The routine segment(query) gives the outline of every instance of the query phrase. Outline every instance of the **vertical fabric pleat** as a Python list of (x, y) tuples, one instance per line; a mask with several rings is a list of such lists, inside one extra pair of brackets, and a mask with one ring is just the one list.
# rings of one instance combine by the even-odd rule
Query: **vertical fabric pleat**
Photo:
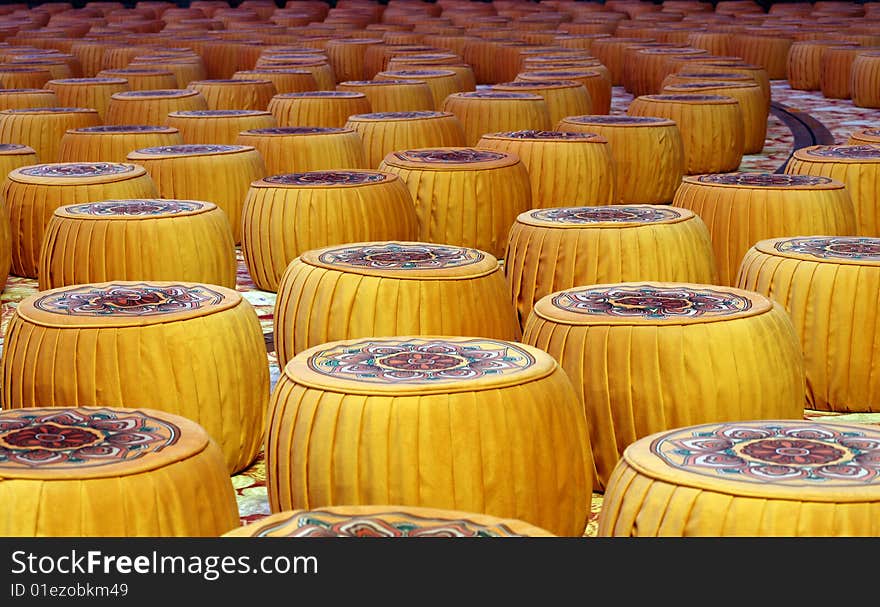
[(515, 93), (503, 93), (499, 91), (494, 97), (491, 93), (458, 93), (447, 96), (439, 110), (455, 114), (463, 125), (467, 145), (475, 145), (485, 133), (490, 133), (523, 130), (550, 130), (555, 123), (551, 122), (549, 110), (546, 101), (539, 95)]
[(377, 166), (367, 162), (364, 143), (360, 134), (352, 128), (323, 130), (305, 128), (302, 133), (294, 131), (285, 133), (283, 127), (275, 132), (264, 132), (244, 131), (236, 134), (234, 144), (254, 146), (264, 158), (268, 175), (328, 170), (368, 169)]
[(341, 94), (335, 91), (327, 91), (328, 94), (314, 93), (302, 93), (280, 94), (273, 97), (268, 106), (269, 111), (273, 114), (281, 127), (302, 126), (327, 127), (343, 127), (351, 115), (367, 113), (371, 112), (371, 104), (364, 93), (349, 93)]
[[(248, 111), (240, 110), (241, 113), (225, 112), (219, 112), (215, 115), (205, 114), (189, 114), (185, 112), (171, 112), (166, 121), (167, 125), (179, 130), (182, 143), (191, 144), (216, 144), (229, 145), (236, 144), (240, 132), (252, 129), (272, 128), (277, 126), (276, 118), (266, 111), (252, 110)], [(133, 151), (139, 148), (133, 148), (128, 151)]]
[(46, 108), (42, 111), (37, 109), (20, 112), (6, 110), (0, 111), (0, 140), (4, 143), (22, 144), (33, 148), (42, 162), (58, 162), (61, 139), (67, 130), (102, 124), (96, 110), (79, 108), (66, 110), (59, 108)]
[(346, 127), (356, 130), (361, 136), (365, 150), (367, 167), (376, 169), (388, 154), (395, 151), (423, 148), (452, 147), (460, 147), (465, 145), (465, 137), (462, 124), (455, 115), (448, 112), (438, 113), (423, 113), (397, 113), (382, 116), (370, 115), (351, 115), (346, 123)]
[(117, 132), (109, 131), (97, 131), (70, 130), (63, 135), (60, 143), (59, 162), (125, 162), (129, 153), (142, 148), (176, 145), (184, 142), (178, 129), (172, 129), (165, 127), (152, 127), (154, 130), (143, 130), (150, 127), (142, 127), (141, 129), (128, 131), (121, 129)]

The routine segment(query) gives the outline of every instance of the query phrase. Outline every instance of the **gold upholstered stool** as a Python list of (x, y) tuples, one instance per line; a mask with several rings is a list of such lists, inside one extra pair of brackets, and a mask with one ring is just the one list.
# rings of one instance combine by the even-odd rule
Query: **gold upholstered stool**
[(689, 209), (703, 218), (711, 234), (720, 284), (734, 285), (741, 260), (751, 246), (760, 240), (784, 236), (811, 235), (850, 235), (855, 233), (856, 218), (848, 191), (842, 182), (823, 177), (745, 172), (741, 173), (715, 174), (686, 177), (675, 196), (673, 205)]
[(743, 422), (714, 423), (678, 428), (644, 437), (629, 447), (612, 475), (599, 517), (599, 536), (721, 537), (822, 536), (877, 536), (880, 507), (880, 476), (877, 469), (880, 434), (874, 425), (762, 418)]
[(589, 133), (526, 130), (520, 131), (484, 134), (476, 147), (514, 154), (520, 158), (528, 171), (531, 185), (531, 204), (533, 208), (548, 207), (613, 204), (619, 201), (615, 169), (608, 141), (600, 135)]
[(47, 69), (36, 66), (28, 67), (17, 67), (10, 65), (0, 66), (0, 88), (5, 89), (15, 89), (24, 88), (41, 89), (52, 77), (51, 72)]
[(0, 411), (0, 497), (6, 505), (0, 518), (0, 534), (7, 537), (98, 537), (217, 536), (240, 525), (235, 495), (218, 446), (199, 425), (183, 417), (151, 409), (138, 409), (60, 406), (53, 408), (30, 408)]
[(571, 81), (583, 85), (589, 93), (591, 113), (596, 114), (608, 114), (610, 111), (612, 95), (612, 87), (609, 79), (596, 69), (584, 68), (579, 70), (574, 68), (558, 68), (553, 70), (520, 72), (517, 76), (516, 81)]
[(791, 88), (798, 90), (819, 91), (821, 86), (821, 66), (823, 58), (829, 48), (834, 47), (846, 47), (859, 48), (860, 44), (853, 42), (847, 42), (840, 40), (797, 40), (790, 46), (787, 58), (786, 78)]
[(383, 112), (351, 115), (347, 120), (346, 126), (357, 131), (362, 138), (368, 167), (377, 168), (388, 154), (398, 150), (433, 147), (459, 147), (465, 145), (465, 135), (463, 126), (456, 116), (449, 112), (419, 111), (421, 112)]
[(667, 203), (671, 201), (684, 173), (684, 149), (680, 132), (676, 123), (670, 119), (645, 116), (619, 116), (589, 115), (585, 116), (570, 116), (560, 122), (555, 128), (560, 131), (598, 134), (608, 141), (615, 170), (617, 194), (621, 203)]
[(113, 200), (63, 206), (56, 209), (46, 228), (39, 259), (39, 288), (43, 290), (70, 285), (122, 280), (180, 280), (205, 283), (235, 288), (237, 264), (230, 223), (224, 212), (210, 202), (158, 199), (136, 199), (132, 200)]
[(737, 100), (727, 96), (692, 94), (663, 94), (636, 97), (627, 108), (627, 114), (633, 116), (650, 116), (667, 118), (675, 122), (681, 134), (685, 158), (685, 174), (717, 173), (736, 170), (740, 165), (744, 149), (744, 139), (742, 111)]
[(286, 173), (331, 170), (364, 169), (371, 167), (365, 157), (364, 143), (359, 133), (350, 128), (308, 127), (272, 127), (240, 131), (236, 138), (235, 143), (254, 147), (263, 157), (268, 175), (277, 175)]
[(853, 105), (866, 108), (880, 108), (880, 93), (878, 87), (880, 80), (880, 51), (860, 53), (852, 62), (850, 80), (851, 94)]
[(0, 144), (0, 175), (6, 176), (10, 171), (24, 166), (38, 164), (39, 160), (34, 149), (22, 144)]
[(134, 67), (111, 69), (101, 70), (96, 77), (109, 78), (123, 78), (127, 80), (130, 90), (136, 91), (157, 90), (167, 90), (177, 88), (177, 80), (171, 71), (158, 69), (150, 69)]
[(204, 96), (209, 110), (266, 110), (271, 99), (277, 92), (272, 82), (268, 80), (244, 79), (220, 79), (216, 80), (200, 80), (189, 82), (187, 88), (197, 91)]
[(761, 66), (739, 62), (709, 62), (705, 63), (699, 63), (683, 67), (676, 73), (684, 75), (697, 73), (706, 74), (714, 72), (726, 74), (739, 74), (751, 77), (759, 86), (764, 94), (765, 100), (765, 105), (769, 108), (772, 97), (772, 92), (769, 78), (765, 69)]
[(721, 286), (687, 283), (631, 282), (582, 286), (550, 294), (539, 300), (525, 323), (523, 341), (550, 353), (558, 360), (582, 395), (598, 474), (598, 489), (607, 488), (612, 471), (624, 449), (636, 440), (654, 432), (697, 423), (746, 420), (762, 416), (802, 419), (804, 407), (804, 372), (798, 336), (784, 307), (759, 294)]
[[(276, 351), (281, 366), (303, 350), (330, 341), (371, 337), (390, 337), (398, 335), (452, 335), (517, 340), (522, 336), (497, 258), (482, 251), (454, 246), (402, 241), (382, 241), (350, 244), (306, 251), (290, 263), (279, 284), (274, 317), (274, 331)], [(483, 311), (480, 315), (462, 314), (461, 305), (465, 301)], [(430, 315), (422, 314), (425, 309), (433, 310)]]
[(242, 526), (226, 533), (224, 537), (362, 537), (401, 538), (434, 537), (451, 538), (472, 537), (477, 538), (500, 537), (547, 537), (553, 535), (545, 530), (515, 519), (507, 519), (466, 512), (408, 506), (338, 506), (309, 510), (286, 511), (270, 515), (252, 524)]
[(286, 365), (271, 398), (267, 436), (267, 484), (272, 511), (340, 505), (399, 505), (461, 510), (519, 519), (559, 535), (581, 536), (587, 522), (593, 465), (582, 407), (566, 374), (546, 352), (516, 342), (468, 337), (399, 337), (329, 342), (300, 353)]
[(871, 127), (867, 128), (861, 128), (851, 132), (847, 141), (847, 145), (880, 145), (880, 129), (876, 128)]
[(411, 196), (404, 182), (392, 173), (362, 170), (339, 170), (273, 175), (251, 183), (244, 203), (242, 233), (242, 252), (252, 278), (259, 289), (274, 292), (290, 261), (306, 251), (341, 243), (392, 239), (415, 240), (418, 232), (418, 223)]
[(364, 93), (369, 101), (372, 111), (377, 112), (428, 111), (434, 110), (434, 100), (430, 89), (424, 80), (399, 80), (361, 80), (340, 82), (336, 87), (338, 91)]
[(455, 71), (443, 69), (422, 69), (410, 69), (379, 72), (374, 79), (381, 80), (417, 80), (425, 82), (431, 91), (434, 109), (439, 108), (447, 96), (451, 94), (464, 91), (459, 78)]
[(465, 131), (466, 145), (476, 145), (482, 136), (487, 133), (522, 130), (548, 130), (552, 129), (548, 107), (543, 97), (537, 94), (497, 91), (481, 91), (457, 93), (448, 96), (439, 110), (455, 114), (461, 122)]
[(759, 241), (746, 253), (739, 271), (738, 285), (764, 294), (782, 303), (791, 315), (802, 345), (806, 371), (808, 408), (845, 412), (880, 412), (880, 384), (873, 370), (880, 348), (880, 337), (876, 330), (877, 303), (880, 296), (880, 239), (850, 236), (807, 236)]
[(0, 111), (0, 142), (26, 145), (34, 149), (40, 159), (45, 162), (54, 162), (58, 160), (61, 140), (67, 130), (98, 125), (100, 121), (96, 110), (87, 108), (60, 107), (42, 108), (10, 109)]
[[(854, 206), (856, 217), (856, 225), (854, 230), (841, 234), (833, 232), (815, 232), (815, 234), (834, 235), (855, 235), (880, 236), (880, 189), (877, 182), (880, 177), (880, 147), (870, 145), (834, 146), (817, 145), (799, 149), (794, 152), (785, 167), (785, 172), (789, 174), (824, 176), (844, 183)], [(809, 235), (801, 232), (777, 235)]]
[(179, 111), (209, 110), (209, 108), (203, 95), (197, 91), (186, 89), (170, 89), (166, 90), (133, 90), (112, 95), (110, 101), (105, 120), (105, 124), (118, 125), (141, 124), (165, 126), (169, 113)]
[(59, 154), (59, 162), (125, 162), (129, 153), (139, 148), (179, 144), (183, 142), (177, 128), (147, 125), (101, 125), (67, 130), (61, 140)]
[(312, 73), (306, 70), (287, 68), (265, 68), (239, 71), (232, 75), (232, 79), (259, 80), (268, 80), (274, 85), (276, 94), (282, 94), (318, 90), (317, 82)]
[(105, 120), (111, 96), (116, 93), (130, 90), (126, 79), (119, 78), (76, 78), (70, 79), (50, 80), (44, 87), (54, 91), (59, 101), (59, 106), (70, 107), (92, 108), (97, 111), (99, 120)]
[(250, 184), (266, 175), (265, 163), (257, 150), (251, 146), (232, 145), (185, 144), (179, 145), (141, 148), (130, 153), (127, 160), (144, 166), (154, 181), (161, 197), (171, 199), (200, 200), (212, 202), (225, 212), (230, 222), (236, 244), (241, 243), (241, 213)]
[(852, 68), (857, 56), (867, 52), (875, 52), (880, 50), (878, 46), (867, 47), (857, 46), (829, 46), (824, 51), (821, 58), (820, 66), (819, 85), (823, 96), (830, 99), (850, 99), (852, 95)]
[(645, 280), (667, 282), (715, 283), (717, 277), (710, 235), (702, 219), (689, 210), (649, 205), (615, 205), (617, 206), (564, 207), (536, 210), (521, 214), (511, 228), (508, 239), (504, 269), (513, 302), (517, 309), (519, 321), (524, 324), (536, 301), (553, 292), (581, 285)]
[(118, 281), (69, 286), (42, 292), (21, 300), (9, 325), (0, 362), (3, 373), (2, 405), (4, 409), (40, 406), (135, 406), (146, 401), (159, 410), (183, 416), (201, 425), (220, 446), (228, 474), (245, 468), (256, 458), (262, 442), (269, 381), (263, 335), (254, 308), (234, 290), (214, 285), (184, 282), (140, 282)]
[(402, 150), (389, 154), (380, 165), (380, 170), (396, 173), (410, 190), (418, 218), (420, 241), (475, 248), (501, 258), (504, 253), (508, 231), (518, 215), (531, 208), (531, 187), (527, 169), (516, 154), (473, 148), (422, 148), (413, 150)]
[(263, 110), (211, 110), (177, 111), (169, 113), (166, 122), (168, 126), (178, 129), (183, 143), (190, 144), (209, 144), (230, 145), (235, 144), (240, 132), (251, 129), (273, 128), (277, 126), (277, 122), (270, 112)]
[(544, 99), (547, 106), (551, 126), (568, 116), (593, 114), (593, 104), (588, 91), (584, 85), (574, 81), (561, 80), (557, 78), (543, 81), (531, 80), (523, 80), (492, 85), (491, 90), (505, 92), (516, 92), (539, 95)]
[(267, 108), (275, 117), (279, 126), (306, 126), (340, 128), (344, 126), (351, 115), (371, 112), (371, 104), (364, 93), (349, 91), (329, 91), (322, 90), (274, 95)]
[(64, 205), (116, 198), (150, 198), (159, 196), (155, 185), (142, 166), (123, 163), (51, 163), (20, 167), (8, 173), (0, 190), (9, 214), (12, 230), (12, 271), (14, 275), (33, 278), (37, 277), (40, 250), (46, 226), (57, 208)]
[(59, 107), (57, 95), (52, 91), (45, 89), (15, 88), (17, 89), (0, 89), (0, 109), (4, 110), (9, 109), (22, 109)]

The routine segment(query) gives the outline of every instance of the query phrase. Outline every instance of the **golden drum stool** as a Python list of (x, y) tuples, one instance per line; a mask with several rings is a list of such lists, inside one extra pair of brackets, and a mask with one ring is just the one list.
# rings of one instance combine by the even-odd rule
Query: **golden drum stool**
[(459, 147), (465, 145), (465, 135), (463, 126), (456, 116), (449, 112), (419, 111), (421, 112), (384, 112), (350, 115), (345, 126), (359, 132), (363, 142), (367, 165), (372, 168), (378, 167), (388, 154), (397, 150), (431, 147)]
[(593, 105), (590, 95), (585, 86), (577, 82), (554, 79), (544, 81), (524, 80), (493, 85), (490, 90), (506, 92), (519, 92), (539, 95), (545, 100), (548, 110), (551, 125), (555, 125), (567, 116), (593, 114)]
[(171, 71), (130, 67), (129, 68), (111, 69), (104, 69), (97, 74), (97, 77), (108, 78), (123, 78), (127, 80), (130, 90), (136, 91), (159, 90), (164, 90), (175, 89), (177, 86), (177, 80), (175, 76)]
[(27, 145), (36, 151), (38, 157), (44, 161), (53, 162), (58, 160), (61, 140), (67, 130), (90, 126), (99, 125), (100, 121), (96, 110), (87, 108), (59, 107), (46, 108), (12, 109), (0, 111), (0, 141)]
[(145, 125), (103, 125), (68, 130), (61, 139), (59, 158), (61, 162), (125, 162), (129, 153), (139, 148), (180, 144), (182, 140), (178, 129), (170, 127)]
[(550, 130), (552, 125), (547, 104), (542, 96), (535, 94), (495, 91), (476, 91), (470, 92), (456, 93), (448, 96), (440, 108), (441, 111), (453, 113), (461, 122), (465, 131), (466, 145), (475, 145), (485, 133), (522, 130)]
[(277, 122), (270, 112), (263, 110), (197, 110), (193, 111), (178, 111), (169, 113), (166, 123), (171, 127), (178, 129), (183, 143), (190, 144), (209, 144), (230, 145), (235, 144), (240, 132), (251, 129), (272, 128), (277, 126)]
[(0, 89), (0, 109), (19, 109), (42, 108), (50, 108), (59, 106), (57, 95), (53, 91), (46, 89), (17, 88), (13, 89)]
[(364, 144), (359, 133), (350, 128), (306, 127), (273, 127), (240, 131), (234, 143), (255, 147), (265, 161), (267, 174), (276, 175), (287, 173), (330, 170), (364, 169), (369, 167), (365, 154)]
[(203, 95), (197, 91), (186, 89), (170, 89), (166, 90), (134, 90), (115, 94), (111, 96), (105, 120), (106, 124), (120, 125), (141, 124), (165, 126), (169, 113), (179, 111), (208, 110), (209, 108)]
[(70, 107), (92, 108), (97, 111), (99, 119), (103, 121), (105, 119), (111, 95), (116, 93), (130, 90), (127, 80), (120, 78), (76, 78), (70, 79), (50, 80), (44, 87), (55, 92), (61, 106)]
[(306, 126), (338, 128), (344, 126), (351, 115), (371, 112), (371, 105), (365, 94), (358, 92), (321, 90), (317, 91), (282, 94), (275, 95), (270, 102), (268, 108), (281, 127)]
[(359, 80), (340, 82), (336, 87), (338, 91), (359, 92), (364, 93), (369, 101), (371, 109), (376, 112), (430, 111), (435, 109), (433, 97), (430, 89), (424, 80)]
[(209, 110), (266, 110), (270, 101), (277, 92), (271, 81), (267, 80), (221, 79), (219, 80), (200, 80), (189, 82), (187, 88), (197, 91), (203, 95)]

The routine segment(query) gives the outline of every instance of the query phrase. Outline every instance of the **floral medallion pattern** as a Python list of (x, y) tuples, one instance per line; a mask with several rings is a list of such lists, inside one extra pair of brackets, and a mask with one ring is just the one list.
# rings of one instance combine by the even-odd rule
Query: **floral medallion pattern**
[(822, 259), (840, 259), (880, 261), (880, 238), (862, 237), (803, 237), (789, 239), (778, 242), (774, 245), (775, 249), (782, 253), (793, 253), (807, 255)]
[(456, 149), (442, 149), (410, 150), (394, 152), (395, 157), (404, 161), (430, 163), (475, 163), (500, 160), (506, 158), (507, 154), (471, 148), (460, 148)]
[(589, 140), (596, 139), (597, 135), (589, 133), (568, 132), (554, 131), (530, 130), (522, 130), (518, 131), (514, 131), (498, 133), (498, 135), (509, 138), (522, 139), (557, 140)]
[(334, 134), (348, 131), (348, 129), (343, 128), (329, 127), (273, 127), (247, 130), (245, 134), (260, 135), (295, 135), (318, 134)]
[(876, 147), (871, 145), (828, 145), (824, 146), (818, 146), (803, 151), (807, 156), (825, 158), (861, 159), (868, 160), (875, 160), (880, 159), (880, 147)]
[(131, 164), (115, 163), (54, 163), (50, 164), (33, 165), (19, 169), (19, 174), (38, 177), (69, 178), (88, 177), (117, 175), (135, 171), (137, 167)]
[(384, 181), (388, 178), (382, 172), (334, 171), (311, 171), (313, 172), (283, 174), (270, 176), (263, 179), (264, 183), (286, 185), (302, 185), (306, 186), (323, 185), (342, 185), (376, 183)]
[(833, 182), (829, 177), (802, 175), (753, 172), (741, 172), (737, 173), (710, 174), (701, 175), (696, 179), (701, 183), (727, 185), (740, 185), (750, 187), (799, 187), (824, 185)]
[(665, 122), (669, 122), (667, 118), (644, 116), (621, 116), (599, 115), (591, 115), (587, 116), (569, 117), (564, 121), (579, 124), (649, 124), (653, 124)]
[(622, 223), (650, 223), (661, 222), (679, 219), (683, 215), (678, 211), (671, 208), (657, 207), (645, 207), (614, 205), (606, 206), (582, 207), (561, 207), (541, 209), (530, 212), (530, 216), (537, 220), (565, 224)]
[(246, 149), (246, 146), (228, 145), (194, 144), (177, 144), (179, 145), (162, 146), (143, 148), (136, 150), (137, 153), (152, 155), (163, 155), (167, 154), (180, 155), (197, 155), (217, 153), (222, 153)]
[(191, 201), (184, 201), (165, 199), (132, 199), (130, 200), (114, 200), (66, 206), (64, 210), (71, 214), (107, 217), (130, 216), (148, 216), (171, 215), (194, 211), (205, 207), (202, 203)]
[(467, 537), (519, 537), (504, 525), (485, 526), (466, 520), (434, 519), (417, 516), (411, 514), (391, 512), (379, 514), (348, 516), (318, 510), (299, 513), (289, 520), (265, 526), (254, 537), (371, 537), (384, 538), (411, 537), (439, 537), (444, 538)]
[(424, 244), (385, 243), (381, 244), (338, 248), (323, 252), (318, 258), (319, 262), (334, 266), (380, 270), (431, 270), (472, 265), (484, 259), (485, 255), (480, 250), (451, 246)]
[(140, 132), (145, 133), (168, 132), (168, 127), (148, 125), (100, 125), (98, 126), (86, 127), (75, 129), (76, 133), (125, 133)]
[(360, 119), (371, 120), (392, 120), (407, 119), (430, 118), (439, 117), (449, 115), (442, 112), (428, 111), (409, 111), (405, 112), (379, 112), (355, 115), (351, 117), (356, 120)]
[(219, 304), (225, 298), (222, 294), (203, 285), (173, 285), (163, 286), (144, 284), (110, 284), (105, 286), (80, 285), (39, 297), (34, 304), (35, 308), (55, 314), (74, 316), (106, 316), (139, 317), (178, 313), (183, 311), (200, 309)]
[(559, 309), (584, 315), (605, 316), (628, 318), (663, 319), (691, 318), (709, 316), (725, 316), (739, 313), (750, 309), (752, 304), (749, 299), (734, 293), (707, 288), (677, 287), (663, 287), (648, 285), (633, 285), (574, 289), (562, 292), (552, 297), (552, 304)]

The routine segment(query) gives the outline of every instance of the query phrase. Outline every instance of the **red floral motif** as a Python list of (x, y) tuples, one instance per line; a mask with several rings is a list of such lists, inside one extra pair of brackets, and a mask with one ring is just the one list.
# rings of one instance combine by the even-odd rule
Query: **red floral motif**
[(8, 445), (19, 448), (66, 449), (75, 449), (95, 443), (100, 437), (79, 427), (65, 427), (49, 423), (45, 424), (38, 424), (25, 428), (7, 433), (3, 437), (4, 442)]
[(103, 287), (85, 285), (73, 287), (41, 297), (34, 302), (34, 306), (38, 309), (53, 313), (74, 316), (147, 316), (173, 313), (216, 305), (223, 300), (223, 295), (205, 286), (192, 286), (180, 285), (158, 286), (146, 284), (133, 284), (127, 285), (111, 284)]
[(656, 287), (648, 285), (628, 287), (603, 287), (567, 290), (553, 297), (552, 302), (555, 307), (568, 311), (584, 314), (606, 316), (655, 318), (659, 319), (679, 317), (720, 316), (734, 314), (751, 308), (750, 300), (734, 293), (702, 288), (678, 287)]
[(255, 537), (265, 537), (270, 535), (289, 537), (375, 537), (379, 538), (420, 537), (519, 537), (504, 525), (484, 526), (464, 519), (456, 520), (432, 519), (408, 514), (392, 512), (370, 515), (347, 516), (321, 511), (309, 511), (297, 515), (293, 518), (266, 526), (257, 533)]
[(784, 240), (776, 243), (773, 248), (783, 253), (793, 253), (807, 255), (822, 259), (880, 260), (880, 239), (867, 237), (805, 237)]
[(360, 246), (339, 248), (326, 251), (319, 256), (319, 261), (328, 265), (367, 268), (379, 270), (428, 270), (471, 265), (484, 259), (484, 254), (478, 250), (445, 245), (390, 243), (383, 243)]

